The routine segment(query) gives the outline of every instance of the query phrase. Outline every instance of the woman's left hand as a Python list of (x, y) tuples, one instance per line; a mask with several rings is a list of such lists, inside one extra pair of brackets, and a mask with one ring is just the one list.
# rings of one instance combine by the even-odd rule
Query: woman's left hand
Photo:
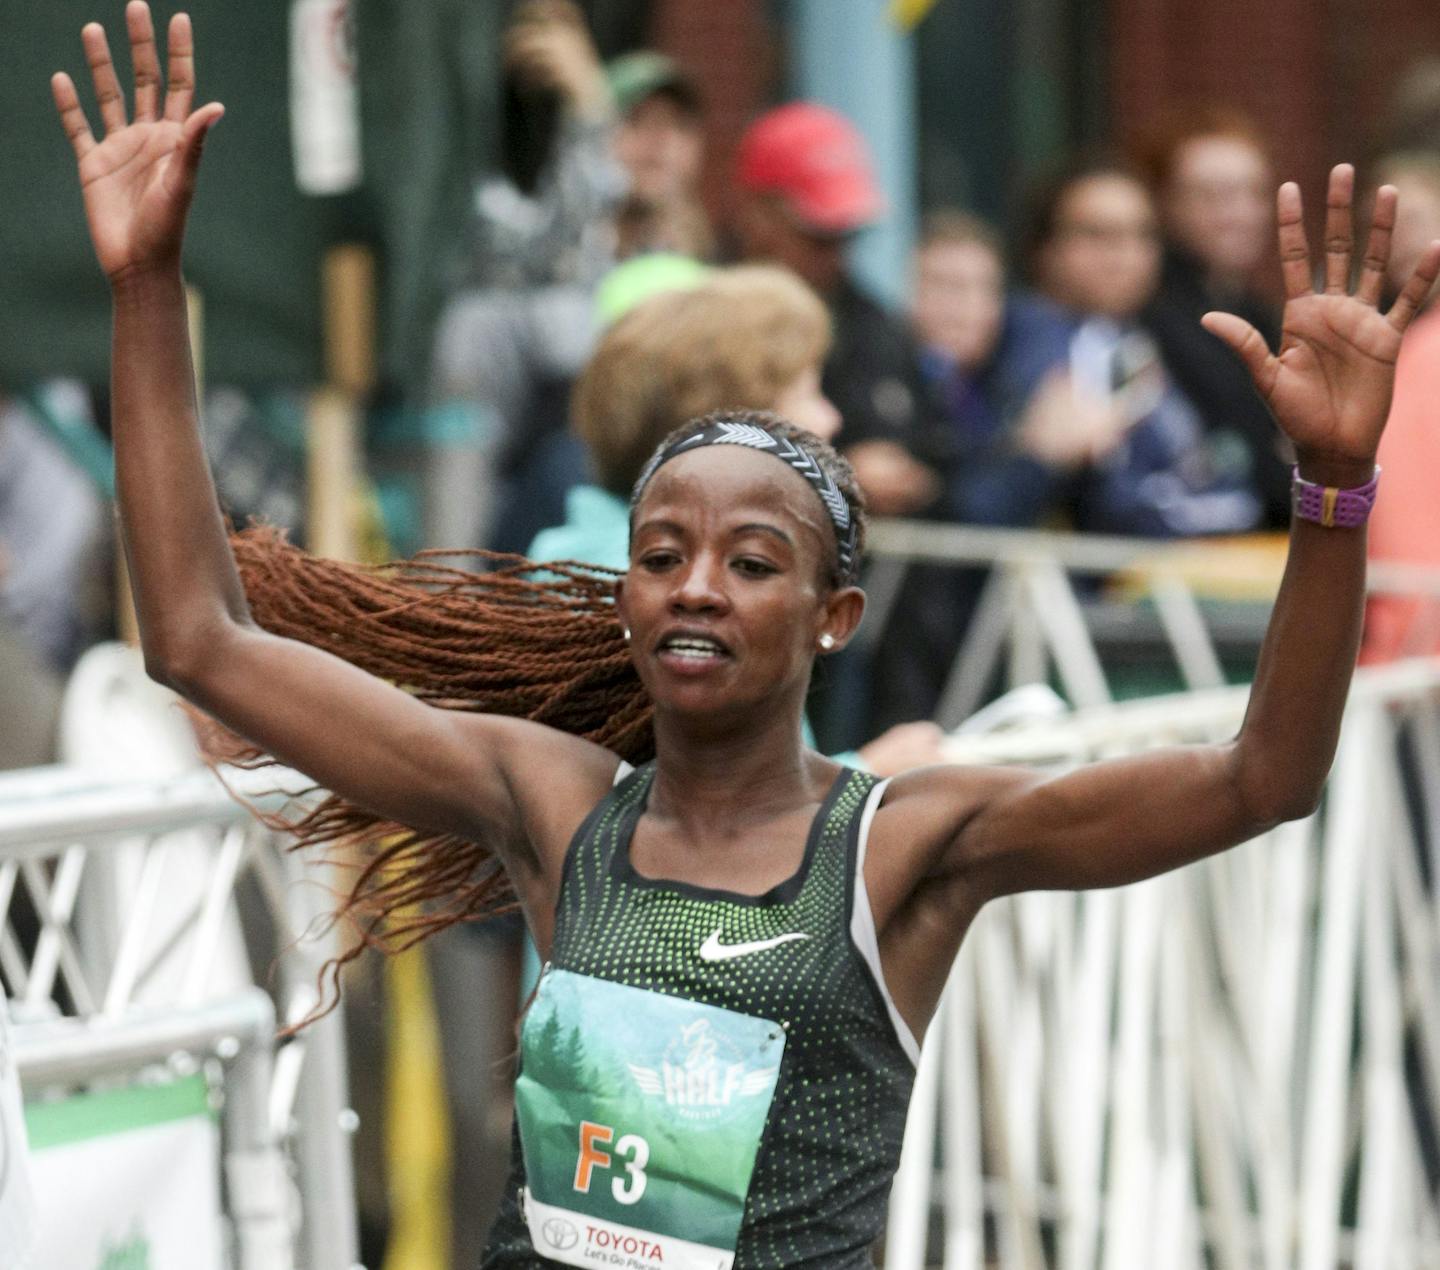
[(1374, 217), (1355, 292), (1349, 290), (1353, 245), (1354, 168), (1339, 164), (1330, 174), (1325, 232), (1325, 285), (1323, 293), (1315, 293), (1299, 188), (1293, 181), (1280, 186), (1277, 199), (1279, 243), (1286, 295), (1280, 353), (1272, 356), (1260, 334), (1239, 316), (1223, 313), (1206, 313), (1202, 324), (1238, 352), (1282, 429), (1292, 440), (1302, 463), (1328, 484), (1356, 485), (1368, 481), (1389, 409), (1401, 337), (1440, 273), (1440, 242), (1432, 242), (1388, 314), (1378, 309), (1396, 214), (1397, 194), (1393, 186), (1382, 186), (1376, 195)]

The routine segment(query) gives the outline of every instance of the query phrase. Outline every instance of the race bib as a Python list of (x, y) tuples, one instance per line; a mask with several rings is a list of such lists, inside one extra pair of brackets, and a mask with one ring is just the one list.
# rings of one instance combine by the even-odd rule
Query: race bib
[(521, 1200), (536, 1252), (567, 1265), (620, 1267), (633, 1270), (731, 1270), (746, 1197), (780, 1069), (786, 1036), (779, 1023), (562, 970), (546, 971), (522, 1028), (522, 1065), (516, 1088), (516, 1108), (528, 1185)]

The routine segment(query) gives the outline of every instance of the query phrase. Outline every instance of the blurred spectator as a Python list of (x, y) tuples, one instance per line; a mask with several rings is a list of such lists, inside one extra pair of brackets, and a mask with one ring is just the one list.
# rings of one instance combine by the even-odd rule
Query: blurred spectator
[(714, 238), (697, 190), (705, 151), (700, 98), (694, 83), (674, 61), (659, 52), (646, 50), (628, 53), (608, 64), (607, 76), (619, 118), (615, 133), (615, 152), (628, 177), (628, 193), (618, 212), (616, 254), (621, 259), (652, 252), (669, 252), (704, 260), (714, 255)]
[(943, 211), (927, 216), (916, 253), (913, 323), (923, 344), (922, 365), (947, 428), (951, 453), (943, 509), (946, 518), (962, 523), (1014, 526), (1031, 526), (1055, 511), (1070, 476), (1114, 447), (1121, 434), (1120, 417), (1104, 403), (1073, 392), (1069, 372), (1070, 322), (1052, 306), (1024, 296), (1007, 297), (1002, 253), (997, 235), (982, 222), (961, 212)]
[(0, 722), (0, 769), (54, 762), (63, 677), (87, 644), (96, 637), (109, 579), (108, 522), (104, 497), (90, 476), (73, 462), (45, 419), (74, 421), (88, 434), (93, 431), (86, 394), (74, 385), (56, 383), (38, 391), (28, 403), (0, 396)]
[(1433, 151), (1408, 151), (1387, 155), (1376, 164), (1374, 175), (1376, 186), (1389, 183), (1396, 187), (1399, 199), (1387, 271), (1384, 304), (1392, 303), (1414, 270), (1422, 254), (1431, 241), (1440, 237), (1440, 145)]
[(1249, 454), (1253, 483), (1265, 502), (1265, 524), (1279, 530), (1289, 525), (1291, 452), (1238, 356), (1200, 325), (1200, 316), (1214, 308), (1234, 313), (1252, 323), (1273, 349), (1279, 349), (1279, 311), (1254, 289), (1258, 271), (1270, 259), (1273, 239), (1273, 177), (1267, 152), (1257, 128), (1240, 113), (1214, 106), (1193, 105), (1175, 112), (1152, 130), (1139, 154), (1140, 169), (1157, 201), (1165, 243), (1159, 292), (1142, 318), (1178, 386), (1200, 411), (1208, 435)]
[[(1077, 473), (1113, 448), (1122, 432), (1120, 415), (1105, 402), (1073, 392), (1068, 369), (1071, 326), (1064, 316), (1043, 301), (1007, 295), (1002, 251), (997, 235), (980, 220), (960, 212), (940, 211), (927, 216), (916, 252), (912, 318), (923, 345), (922, 364), (944, 422), (948, 447), (944, 495), (937, 514), (958, 523), (1018, 527), (1035, 526), (1064, 507)], [(876, 649), (872, 671), (871, 726), (880, 728), (902, 719), (932, 716), (980, 594), (985, 572), (912, 564), (896, 606), (897, 617)]]
[(222, 507), (238, 526), (256, 519), (287, 528), (293, 541), (304, 543), (306, 530), (305, 465), (306, 428), (305, 399), (299, 394), (283, 390), (243, 390), (232, 387), (214, 387), (207, 392), (204, 407), (204, 441)]
[(471, 255), (464, 280), (477, 286), (522, 289), (555, 285), (594, 284), (612, 263), (614, 243), (609, 220), (625, 191), (625, 176), (613, 157), (615, 111), (604, 71), (580, 9), (570, 0), (523, 0), (516, 8), (504, 41), (501, 171), (482, 179), (476, 190)]
[(918, 514), (936, 507), (942, 492), (941, 476), (929, 462), (940, 425), (921, 370), (918, 346), (906, 322), (888, 313), (861, 290), (846, 270), (845, 254), (850, 237), (881, 215), (884, 205), (861, 137), (844, 117), (815, 103), (799, 102), (776, 108), (753, 123), (739, 144), (736, 178), (741, 197), (736, 224), (743, 258), (785, 264), (825, 299), (833, 321), (834, 341), (822, 375), (822, 389), (840, 412), (843, 427), (836, 442), (852, 463), (873, 514), (883, 516)]
[(828, 314), (813, 292), (786, 270), (764, 266), (740, 266), (714, 272), (700, 284), (651, 296), (620, 317), (603, 338), (575, 389), (573, 425), (589, 451), (598, 484), (571, 490), (565, 523), (540, 533), (527, 553), (533, 560), (578, 560), (622, 570), (628, 567), (629, 497), (646, 461), (668, 433), (690, 419), (723, 408), (771, 409), (828, 440), (839, 430), (840, 416), (821, 391), (819, 370), (830, 336)]
[(713, 267), (691, 257), (672, 253), (656, 252), (630, 259), (618, 265), (605, 276), (597, 289), (595, 302), (597, 322), (606, 329), (643, 301), (666, 291), (684, 290), (702, 284), (713, 272)]
[(462, 547), (484, 545), (498, 512), (495, 491), (501, 478), (510, 480), (518, 506), (565, 487), (577, 477), (573, 451), (563, 443), (566, 394), (593, 341), (592, 297), (595, 285), (614, 260), (614, 210), (625, 192), (625, 177), (612, 155), (613, 109), (604, 73), (580, 11), (570, 0), (526, 0), (517, 7), (505, 40), (502, 169), (477, 187), (470, 258), (463, 267), (462, 288), (447, 305), (437, 329), (434, 376), (433, 447), (426, 477), (426, 545)]
[[(843, 116), (816, 103), (796, 102), (774, 109), (755, 121), (740, 140), (735, 173), (739, 200), (735, 225), (742, 257), (784, 264), (809, 283), (828, 305), (835, 335), (822, 375), (822, 390), (840, 412), (842, 427), (835, 444), (850, 461), (873, 516), (928, 516), (940, 514), (945, 486), (941, 468), (947, 448), (943, 423), (922, 370), (919, 346), (906, 320), (885, 310), (859, 287), (847, 269), (846, 254), (852, 237), (883, 214), (884, 205), (862, 137)], [(852, 746), (904, 714), (890, 712), (882, 722), (871, 710), (871, 659), (863, 645), (855, 645), (828, 661), (814, 703), (823, 738), (834, 748)], [(887, 643), (903, 626), (924, 621), (914, 607), (933, 603), (923, 592), (884, 633)], [(944, 623), (951, 606), (939, 598), (936, 623)]]
[[(1440, 430), (1436, 426), (1436, 404), (1440, 399), (1440, 310), (1432, 299), (1411, 327), (1402, 344), (1391, 411), (1377, 459), (1383, 470), (1382, 490), (1369, 521), (1369, 559), (1440, 568), (1440, 501), (1435, 497), (1434, 474), (1440, 470)], [(1440, 153), (1412, 153), (1389, 156), (1377, 164), (1376, 182), (1395, 184), (1400, 199), (1388, 271), (1386, 304), (1390, 303), (1408, 278), (1425, 247), (1440, 236)], [(1440, 652), (1440, 602), (1379, 594), (1368, 604), (1364, 648), (1365, 660), (1375, 661)]]
[(1175, 382), (1139, 318), (1158, 285), (1161, 251), (1157, 217), (1147, 189), (1127, 167), (1109, 159), (1081, 158), (1036, 191), (1026, 232), (1024, 256), (1037, 289), (1067, 312), (1072, 328), (1069, 358), (1075, 390), (1120, 412), (1125, 431), (1119, 443), (1085, 473), (1076, 500), (1076, 525), (1083, 530), (1145, 536), (1172, 536), (1245, 531), (1258, 525), (1263, 508), (1251, 482), (1247, 452), (1222, 437), (1207, 437), (1199, 412)]
[(63, 683), (60, 676), (40, 659), (25, 641), (0, 620), (0, 717), (5, 723), (0, 730), (0, 771), (55, 762)]
[(1440, 57), (1430, 56), (1417, 61), (1402, 74), (1391, 97), (1382, 148), (1386, 153), (1425, 152), (1440, 153)]
[(16, 633), (42, 661), (58, 673), (67, 672), (86, 645), (97, 636), (98, 596), (107, 581), (102, 559), (109, 529), (104, 497), (91, 478), (71, 461), (63, 447), (42, 421), (46, 413), (89, 421), (89, 403), (83, 390), (72, 384), (53, 384), (42, 390), (32, 406), (0, 397), (0, 622)]

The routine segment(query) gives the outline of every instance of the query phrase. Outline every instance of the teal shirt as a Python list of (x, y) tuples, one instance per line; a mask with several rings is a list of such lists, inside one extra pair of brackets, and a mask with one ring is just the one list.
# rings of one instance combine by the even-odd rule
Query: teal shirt
[[(629, 507), (625, 501), (598, 487), (583, 484), (570, 490), (566, 497), (566, 522), (542, 531), (535, 538), (526, 556), (537, 563), (564, 560), (582, 561), (620, 570), (627, 570), (629, 562)], [(862, 770), (866, 767), (858, 754), (847, 752), (832, 756), (837, 762)], [(813, 747), (816, 740), (807, 719), (801, 719), (805, 745)]]
[(566, 519), (563, 524), (542, 530), (535, 538), (526, 554), (532, 561), (543, 562), (566, 560), (582, 561), (620, 570), (628, 569), (629, 529), (629, 508), (626, 502), (605, 490), (591, 485), (573, 487), (566, 495)]

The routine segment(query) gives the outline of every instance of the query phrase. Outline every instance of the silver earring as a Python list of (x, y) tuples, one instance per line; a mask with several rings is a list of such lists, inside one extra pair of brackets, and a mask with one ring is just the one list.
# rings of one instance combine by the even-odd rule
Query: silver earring
[(820, 648), (824, 651), (829, 652), (835, 647), (835, 637), (828, 633), (823, 633), (818, 640)]
[(627, 626), (622, 628), (624, 641), (628, 643), (631, 639), (631, 633), (630, 628)]

